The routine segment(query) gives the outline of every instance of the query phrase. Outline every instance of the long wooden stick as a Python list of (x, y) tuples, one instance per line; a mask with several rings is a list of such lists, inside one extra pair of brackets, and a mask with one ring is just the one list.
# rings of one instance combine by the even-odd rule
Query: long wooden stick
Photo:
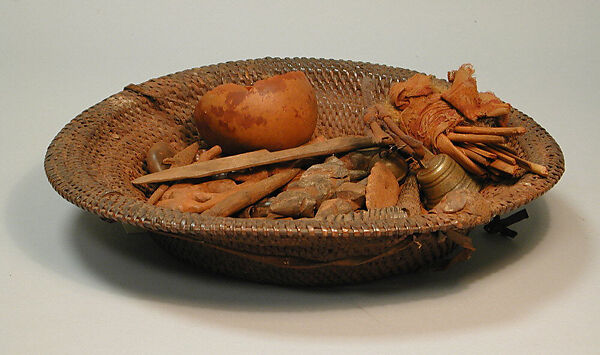
[(415, 152), (408, 144), (395, 134), (392, 131), (390, 134), (394, 141), (394, 145), (397, 146), (395, 147), (405, 154), (412, 157), (416, 157), (417, 156)]
[(505, 138), (501, 136), (494, 135), (474, 134), (466, 134), (449, 132), (447, 135), (449, 139), (453, 142), (458, 142), (481, 143), (496, 143), (500, 144), (505, 143)]
[[(517, 163), (518, 164), (523, 167), (529, 171), (545, 177), (548, 176), (548, 169), (544, 166), (527, 160), (520, 157), (513, 153), (506, 150), (503, 150), (505, 154), (506, 154), (515, 159)], [(501, 149), (500, 147), (497, 148)]]
[(457, 146), (458, 149), (462, 151), (465, 155), (477, 163), (484, 166), (488, 166), (490, 163), (486, 158), (468, 149), (463, 147)]
[(518, 152), (513, 148), (505, 144), (493, 144), (492, 146), (496, 147), (497, 148), (503, 150), (501, 151), (506, 151), (511, 153), (513, 154), (517, 154), (518, 156)]
[(446, 135), (442, 133), (438, 136), (436, 140), (438, 149), (442, 152), (450, 156), (466, 170), (478, 176), (482, 177), (486, 175), (485, 171), (471, 160), (461, 151), (454, 145)]
[(404, 142), (410, 146), (416, 154), (415, 158), (420, 160), (426, 157), (429, 158), (433, 155), (420, 141), (410, 136), (403, 132), (401, 128), (389, 117), (384, 117), (383, 119), (388, 128)]
[(513, 176), (516, 175), (518, 169), (517, 165), (512, 165), (505, 162), (499, 159), (497, 159), (490, 164), (490, 168), (491, 167), (498, 170)]
[(497, 155), (493, 153), (487, 151), (473, 145), (466, 143), (464, 143), (463, 146), (467, 149), (472, 151), (489, 159), (496, 159), (497, 157)]
[(454, 128), (454, 132), (459, 133), (478, 134), (495, 135), (506, 136), (510, 136), (522, 134), (526, 132), (526, 128), (521, 126), (517, 127), (491, 127), (469, 126), (457, 126)]
[(255, 203), (292, 180), (302, 169), (297, 168), (292, 168), (278, 173), (258, 182), (252, 184), (240, 189), (228, 197), (219, 202), (209, 209), (203, 212), (202, 215), (207, 216), (219, 216), (223, 217), (230, 216), (248, 206)]
[(490, 146), (487, 146), (481, 145), (480, 148), (488, 151), (498, 156), (498, 159), (502, 160), (512, 165), (516, 165), (516, 160), (502, 151), (498, 149), (496, 149)]
[(372, 137), (358, 136), (347, 136), (330, 139), (324, 142), (319, 142), (294, 148), (271, 152), (263, 150), (226, 157), (204, 162), (198, 162), (185, 166), (166, 170), (136, 178), (132, 183), (139, 184), (161, 182), (204, 177), (226, 172), (230, 172), (253, 167), (283, 162), (305, 158), (344, 152), (378, 145)]

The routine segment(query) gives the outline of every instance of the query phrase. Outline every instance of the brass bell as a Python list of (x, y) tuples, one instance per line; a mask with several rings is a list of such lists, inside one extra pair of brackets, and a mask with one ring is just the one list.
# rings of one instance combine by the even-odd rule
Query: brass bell
[(417, 172), (417, 179), (423, 192), (425, 199), (425, 206), (429, 209), (433, 208), (446, 194), (453, 190), (464, 189), (475, 191), (479, 191), (481, 187), (464, 169), (449, 156), (445, 154), (439, 154), (425, 162), (425, 167)]

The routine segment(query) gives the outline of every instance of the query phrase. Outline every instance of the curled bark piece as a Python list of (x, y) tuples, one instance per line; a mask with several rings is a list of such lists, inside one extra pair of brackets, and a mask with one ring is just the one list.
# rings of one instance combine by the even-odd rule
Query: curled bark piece
[[(151, 173), (161, 171), (169, 168), (169, 165), (162, 163), (164, 159), (172, 157), (175, 154), (171, 147), (167, 143), (163, 142), (158, 142), (153, 145), (149, 150), (146, 157), (147, 168)], [(146, 202), (152, 205), (159, 201), (162, 197), (164, 193), (168, 190), (169, 186), (165, 184), (161, 184), (153, 193)]]
[(400, 190), (398, 182), (395, 176), (387, 166), (381, 162), (377, 162), (371, 170), (371, 173), (368, 178), (366, 189), (366, 206), (368, 210), (377, 209), (393, 206), (397, 203)]
[(376, 161), (379, 160), (386, 150), (381, 149), (383, 148), (374, 147), (355, 151), (349, 153), (340, 158), (345, 167), (350, 170), (370, 170)]
[(369, 170), (378, 162), (381, 162), (389, 168), (397, 179), (398, 180), (402, 180), (407, 174), (409, 169), (405, 159), (396, 152), (382, 151), (377, 155), (372, 158)]
[(199, 148), (199, 144), (195, 142), (174, 155), (170, 158), (163, 159), (163, 163), (168, 164), (173, 168), (188, 165), (194, 162), (195, 157), (197, 152)]
[(400, 185), (400, 190), (397, 205), (401, 207), (406, 212), (408, 216), (413, 216), (418, 215), (423, 213), (423, 206), (421, 202), (418, 183), (415, 175), (409, 175), (407, 177), (402, 185)]

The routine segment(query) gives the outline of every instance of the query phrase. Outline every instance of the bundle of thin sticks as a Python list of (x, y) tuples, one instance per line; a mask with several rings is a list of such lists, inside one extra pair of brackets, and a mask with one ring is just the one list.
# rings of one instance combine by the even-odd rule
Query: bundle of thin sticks
[[(388, 128), (386, 133), (400, 131), (406, 136), (422, 143), (427, 149), (449, 155), (467, 171), (482, 178), (488, 177), (497, 181), (508, 176), (516, 177), (524, 170), (545, 176), (549, 173), (544, 166), (522, 159), (516, 151), (506, 145), (508, 137), (525, 133), (525, 127), (508, 127), (508, 118), (511, 106), (503, 102), (490, 92), (478, 93), (472, 65), (466, 64), (447, 74), (452, 86), (448, 88), (434, 82), (430, 76), (417, 74), (405, 81), (394, 84), (389, 90), (389, 103), (374, 105), (366, 111), (364, 118), (373, 133), (378, 129), (374, 126), (381, 125)], [(485, 118), (486, 123), (497, 124), (501, 127), (486, 126), (480, 118)], [(404, 143), (409, 144), (407, 138), (403, 137)]]
[(401, 129), (393, 118), (394, 114), (393, 109), (385, 105), (377, 104), (369, 107), (365, 112), (363, 119), (368, 126), (368, 135), (372, 136), (375, 142), (386, 144), (393, 145), (404, 154), (415, 160), (418, 164), (423, 165), (421, 161), (429, 158), (433, 155), (430, 150), (426, 148), (422, 142), (407, 134)]
[(474, 163), (487, 170), (491, 179), (498, 180), (503, 176), (509, 175), (513, 177), (519, 175), (519, 168), (535, 173), (542, 176), (547, 176), (548, 172), (547, 168), (539, 164), (524, 159), (519, 156), (517, 151), (506, 145), (506, 137), (522, 134), (526, 132), (525, 127), (495, 127), (473, 126), (456, 126), (453, 131), (446, 134), (449, 141), (462, 153)]

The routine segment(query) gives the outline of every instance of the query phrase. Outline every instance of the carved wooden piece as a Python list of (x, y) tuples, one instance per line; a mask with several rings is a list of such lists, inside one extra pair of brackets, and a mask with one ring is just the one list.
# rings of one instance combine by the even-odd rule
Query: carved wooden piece
[(319, 142), (285, 150), (270, 152), (266, 150), (262, 150), (216, 159), (206, 162), (201, 162), (177, 168), (173, 168), (163, 171), (143, 176), (133, 180), (133, 184), (140, 184), (161, 182), (204, 177), (226, 172), (235, 171), (253, 167), (318, 156), (344, 152), (377, 145), (373, 138), (361, 136), (347, 136), (330, 139), (324, 142)]

